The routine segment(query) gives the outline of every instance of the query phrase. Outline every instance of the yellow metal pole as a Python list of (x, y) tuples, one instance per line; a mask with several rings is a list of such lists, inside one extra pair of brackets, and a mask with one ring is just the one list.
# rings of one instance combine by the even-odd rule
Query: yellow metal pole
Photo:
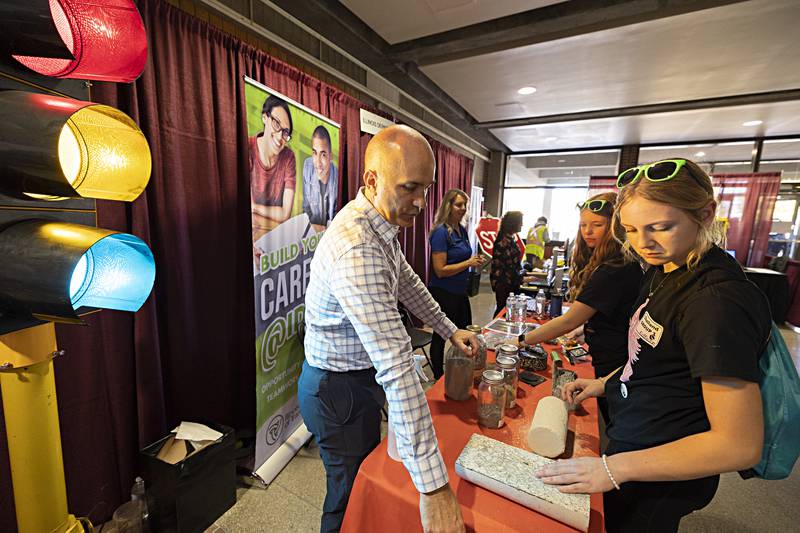
[(52, 357), (57, 353), (54, 324), (45, 324), (0, 336), (0, 387), (2, 394), (18, 530), (22, 533), (76, 533), (84, 531), (82, 526), (68, 511)]

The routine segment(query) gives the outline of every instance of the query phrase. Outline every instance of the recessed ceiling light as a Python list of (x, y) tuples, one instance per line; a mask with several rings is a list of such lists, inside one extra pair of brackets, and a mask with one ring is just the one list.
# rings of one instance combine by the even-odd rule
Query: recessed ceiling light
[(559, 163), (563, 163), (567, 160), (564, 159), (560, 159), (556, 161)]
[(748, 127), (761, 125), (764, 122), (760, 120), (750, 120), (752, 121), (747, 121), (742, 123), (742, 126)]
[(537, 89), (534, 87), (528, 86), (524, 86), (526, 87), (523, 87), (518, 90), (518, 94), (523, 95), (529, 95), (535, 93)]
[(558, 140), (558, 137), (552, 136), (548, 137), (546, 137), (545, 140), (547, 142), (552, 142)]
[(693, 155), (696, 157), (702, 157), (706, 155), (706, 153), (702, 151), (700, 151), (696, 153)]

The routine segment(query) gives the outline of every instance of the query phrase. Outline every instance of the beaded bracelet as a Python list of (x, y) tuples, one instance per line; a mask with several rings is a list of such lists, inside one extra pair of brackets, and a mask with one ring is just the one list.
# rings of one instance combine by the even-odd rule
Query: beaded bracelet
[(607, 462), (607, 458), (606, 454), (602, 454), (602, 460), (603, 464), (608, 476), (616, 490), (620, 490), (620, 487), (614, 478), (608, 466)]

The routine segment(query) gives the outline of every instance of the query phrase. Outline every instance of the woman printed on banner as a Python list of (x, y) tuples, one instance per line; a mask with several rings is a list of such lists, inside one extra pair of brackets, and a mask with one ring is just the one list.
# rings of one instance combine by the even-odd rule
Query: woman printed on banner
[(264, 125), (264, 130), (249, 139), (250, 156), (251, 206), (253, 222), (254, 240), (288, 219), (291, 215), (296, 187), (296, 168), (295, 153), (286, 145), (292, 137), (293, 125), (290, 109), (287, 103), (279, 97), (271, 95), (266, 98), (262, 108), (261, 118)]

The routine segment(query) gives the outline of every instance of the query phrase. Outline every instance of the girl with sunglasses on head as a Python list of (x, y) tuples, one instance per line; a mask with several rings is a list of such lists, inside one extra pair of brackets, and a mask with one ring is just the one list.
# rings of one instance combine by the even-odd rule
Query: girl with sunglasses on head
[(607, 397), (611, 418), (606, 456), (559, 461), (535, 473), (546, 483), (560, 485), (563, 492), (604, 493), (605, 524), (608, 531), (677, 531), (682, 517), (709, 504), (716, 491), (720, 473), (748, 469), (758, 463), (762, 454), (763, 428), (758, 362), (770, 333), (770, 310), (764, 295), (747, 279), (737, 261), (715, 244), (715, 200), (711, 180), (694, 162), (683, 160), (668, 160), (627, 170), (617, 179), (620, 192), (613, 224), (624, 236), (624, 250), (632, 250), (652, 266), (646, 273), (630, 320), (628, 360), (623, 369), (596, 380), (580, 379), (564, 388), (564, 399), (577, 403), (589, 397)]
[[(524, 336), (520, 336), (520, 340), (528, 344), (535, 344), (570, 332), (582, 326), (596, 376), (604, 376), (624, 364), (627, 359), (627, 340), (628, 318), (639, 289), (643, 274), (639, 262), (627, 260), (622, 253), (620, 243), (614, 238), (612, 230), (612, 218), (616, 193), (608, 192), (593, 196), (578, 206), (580, 210), (580, 225), (573, 250), (567, 298), (573, 303), (565, 314), (553, 319)], [(608, 412), (604, 399), (600, 399), (598, 404), (607, 424)]]

